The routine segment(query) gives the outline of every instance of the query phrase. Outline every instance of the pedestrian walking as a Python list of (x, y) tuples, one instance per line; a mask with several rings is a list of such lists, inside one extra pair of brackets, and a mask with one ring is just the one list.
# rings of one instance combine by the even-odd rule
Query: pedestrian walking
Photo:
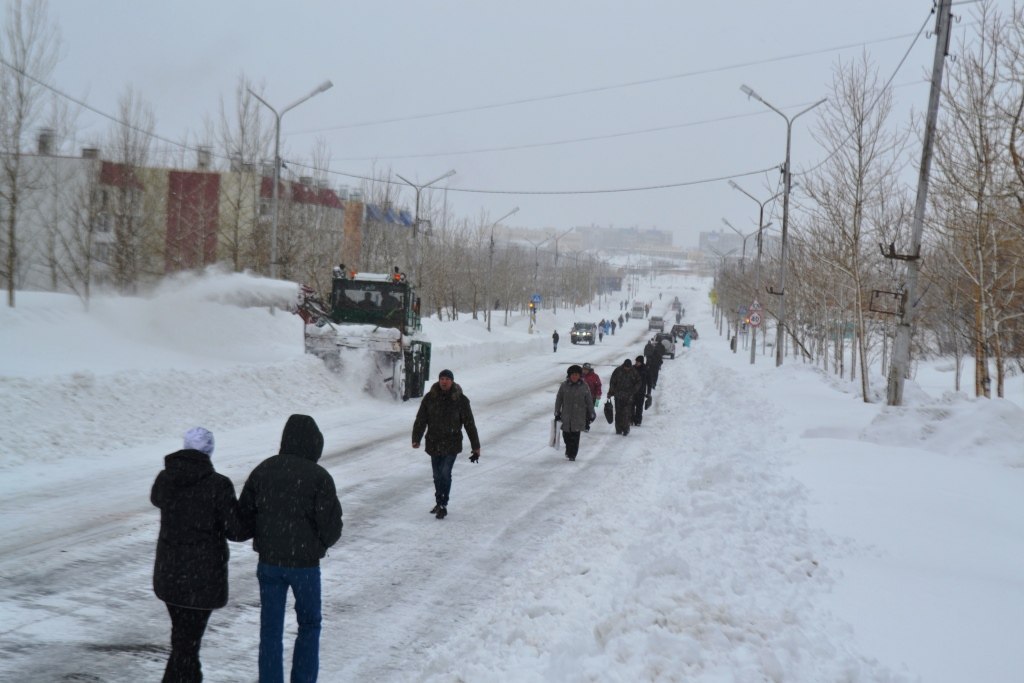
[(644, 356), (640, 355), (635, 358), (633, 367), (639, 379), (638, 385), (633, 397), (632, 410), (632, 426), (640, 426), (642, 422), (646, 399), (650, 398), (649, 373), (645, 363)]
[(162, 681), (166, 683), (201, 681), (200, 645), (212, 611), (227, 604), (229, 547), (226, 540), (241, 541), (251, 537), (241, 518), (233, 484), (227, 477), (215, 471), (211, 461), (214, 445), (214, 435), (204, 428), (196, 427), (186, 432), (182, 449), (165, 456), (163, 470), (158, 474), (151, 491), (151, 503), (160, 510), (160, 526), (153, 575), (153, 586), (156, 596), (165, 602), (171, 621), (171, 649)]
[[(616, 322), (613, 320), (611, 323), (611, 334), (614, 335), (617, 327)], [(621, 326), (621, 315), (620, 317), (620, 321), (617, 325)]]
[(421, 440), (426, 433), (425, 450), (431, 458), (435, 496), (435, 505), (431, 512), (438, 519), (446, 518), (452, 480), (452, 472), (455, 461), (463, 446), (463, 428), (469, 438), (471, 451), (470, 462), (477, 463), (480, 456), (480, 441), (468, 397), (463, 392), (461, 386), (455, 383), (452, 371), (445, 369), (440, 372), (438, 380), (423, 397), (413, 425), (412, 438), (412, 448), (419, 448)]
[(317, 681), (321, 627), (321, 582), (320, 561), (341, 536), (343, 527), (342, 510), (333, 478), (319, 463), (325, 441), (314, 419), (309, 415), (294, 414), (289, 417), (283, 430), (279, 453), (264, 460), (249, 475), (239, 500), (242, 515), (254, 528), (253, 547), (259, 556), (257, 568), (261, 608), (259, 658), (259, 682), (264, 683), (283, 683), (283, 640), (286, 602), (289, 588), (293, 594), (298, 630), (293, 650), (290, 679), (292, 683)]
[(567, 378), (560, 386), (556, 395), (554, 410), (556, 421), (560, 421), (566, 457), (571, 461), (575, 461), (579, 448), (581, 431), (589, 431), (589, 425), (596, 417), (590, 388), (582, 379), (583, 369), (578, 365), (572, 365), (567, 370)]
[(664, 346), (652, 339), (645, 345), (644, 352), (648, 374), (649, 386), (650, 392), (656, 388), (663, 362), (665, 351)]
[(557, 352), (557, 348), (559, 340), (559, 336), (557, 330), (553, 332), (552, 336), (553, 348), (553, 352)]
[[(602, 383), (600, 377), (593, 369), (591, 363), (584, 363), (582, 367), (582, 378), (587, 385), (591, 392), (595, 409), (600, 404), (600, 400), (602, 396)], [(589, 431), (589, 427), (584, 431)]]
[(629, 434), (632, 418), (632, 403), (640, 381), (639, 377), (633, 368), (631, 359), (627, 358), (623, 363), (614, 370), (611, 376), (607, 396), (614, 399), (616, 434), (620, 434), (625, 436)]

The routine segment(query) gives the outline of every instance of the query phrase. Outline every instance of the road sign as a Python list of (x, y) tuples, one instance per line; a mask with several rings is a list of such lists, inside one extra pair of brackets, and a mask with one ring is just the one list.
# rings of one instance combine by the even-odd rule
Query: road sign
[(751, 304), (749, 308), (749, 310), (754, 311), (758, 311), (762, 310), (762, 307), (760, 303), (755, 299)]
[(754, 327), (758, 327), (762, 322), (762, 318), (760, 312), (754, 311), (750, 313), (748, 320), (750, 325)]
[(534, 303), (540, 303), (542, 299), (541, 300), (541, 295), (537, 293), (536, 293), (531, 296), (531, 301)]
[(738, 313), (740, 316), (744, 316), (748, 313), (748, 309), (747, 306), (742, 306), (741, 304), (738, 309)]

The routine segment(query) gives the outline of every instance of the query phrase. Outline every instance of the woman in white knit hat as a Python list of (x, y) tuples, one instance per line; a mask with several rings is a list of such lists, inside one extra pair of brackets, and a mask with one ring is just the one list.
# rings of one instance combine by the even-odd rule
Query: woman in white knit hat
[(166, 603), (172, 624), (171, 651), (163, 679), (164, 683), (202, 680), (199, 649), (212, 610), (225, 606), (228, 594), (228, 540), (243, 541), (252, 536), (240, 517), (234, 487), (230, 479), (214, 471), (211, 460), (214, 444), (213, 434), (200, 426), (185, 432), (183, 449), (165, 456), (165, 468), (157, 477), (151, 490), (151, 501), (162, 512), (153, 581), (155, 595)]

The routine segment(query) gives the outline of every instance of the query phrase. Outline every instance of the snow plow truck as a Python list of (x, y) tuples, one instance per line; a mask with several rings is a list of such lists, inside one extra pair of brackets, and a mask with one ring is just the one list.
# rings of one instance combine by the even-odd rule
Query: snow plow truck
[(359, 355), (346, 352), (365, 348), (372, 360), (370, 390), (382, 385), (395, 398), (405, 400), (423, 395), (425, 382), (429, 376), (431, 344), (416, 336), (421, 333), (420, 301), (411, 285), (397, 267), (389, 274), (347, 272), (342, 265), (334, 269), (329, 305), (325, 305), (308, 286), (302, 288), (298, 309), (305, 323), (304, 338), (306, 351), (323, 359), (332, 370), (341, 371), (347, 359), (357, 359)]

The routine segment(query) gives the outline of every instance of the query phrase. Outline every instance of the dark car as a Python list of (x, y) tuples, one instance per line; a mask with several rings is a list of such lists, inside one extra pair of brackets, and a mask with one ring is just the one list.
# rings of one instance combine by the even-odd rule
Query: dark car
[(680, 340), (682, 339), (687, 332), (689, 332), (691, 340), (697, 340), (699, 336), (695, 326), (691, 324), (675, 324), (671, 330), (671, 334)]
[(576, 322), (573, 327), (570, 334), (570, 339), (572, 344), (584, 343), (594, 345), (597, 337), (597, 323), (592, 323)]

